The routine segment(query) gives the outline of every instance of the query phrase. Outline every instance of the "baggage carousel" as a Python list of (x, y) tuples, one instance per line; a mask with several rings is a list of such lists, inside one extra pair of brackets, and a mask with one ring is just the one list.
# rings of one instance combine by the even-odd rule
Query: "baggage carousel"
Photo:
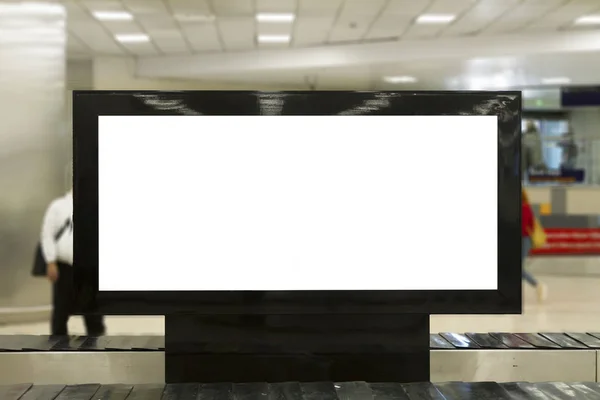
[[(600, 333), (442, 333), (430, 335), (431, 381), (436, 382), (461, 381), (466, 382), (483, 382), (487, 381), (506, 382), (599, 382)], [(94, 382), (100, 384), (165, 384), (165, 371), (164, 336), (109, 336), (96, 338), (81, 336), (60, 337), (15, 335), (11, 336), (0, 336), (0, 384), (10, 384), (21, 383), (74, 385), (86, 382)], [(229, 347), (208, 345), (198, 351), (204, 353), (220, 353), (243, 354), (248, 351), (243, 346)]]
[(600, 383), (572, 383), (568, 384), (559, 382), (533, 383), (520, 382), (504, 383), (485, 382), (481, 383), (454, 382), (433, 384), (429, 383), (415, 383), (407, 384), (385, 383), (347, 382), (339, 383), (327, 382), (307, 383), (287, 382), (278, 384), (260, 383), (234, 384), (229, 383), (211, 384), (127, 385), (111, 385), (89, 384), (67, 386), (63, 385), (40, 385), (24, 384), (0, 386), (0, 398), (4, 400), (168, 400), (360, 400), (521, 400), (531, 399), (544, 400), (580, 399), (591, 400), (600, 399)]

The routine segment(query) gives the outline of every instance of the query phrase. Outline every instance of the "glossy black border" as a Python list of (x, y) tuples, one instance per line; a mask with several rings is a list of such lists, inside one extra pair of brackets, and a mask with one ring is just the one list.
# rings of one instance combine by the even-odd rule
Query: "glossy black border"
[[(518, 162), (520, 158), (521, 92), (322, 92), (316, 91), (296, 92), (206, 91), (160, 92), (108, 91), (75, 91), (73, 95), (74, 161), (74, 218), (75, 226), (74, 249), (75, 267), (81, 272), (78, 280), (79, 312), (96, 312), (108, 315), (160, 315), (185, 312), (209, 314), (286, 314), (362, 313), (486, 314), (521, 313), (521, 237), (520, 218), (521, 180)], [(499, 130), (498, 166), (499, 188), (498, 291), (469, 291), (287, 292), (98, 292), (98, 117), (102, 115), (265, 115), (497, 115)], [(470, 258), (469, 237), (464, 239), (464, 258)], [(462, 148), (465, 156), (475, 150), (465, 144)], [(449, 259), (445, 269), (462, 261)]]

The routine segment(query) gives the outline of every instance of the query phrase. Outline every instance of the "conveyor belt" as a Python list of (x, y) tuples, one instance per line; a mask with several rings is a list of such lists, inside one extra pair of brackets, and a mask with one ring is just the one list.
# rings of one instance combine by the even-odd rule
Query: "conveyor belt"
[[(524, 381), (533, 382), (556, 381), (599, 381), (600, 361), (600, 333), (441, 333), (430, 335), (431, 380), (435, 382), (456, 381), (480, 382), (485, 381)], [(73, 384), (84, 382), (139, 384), (163, 384), (165, 380), (164, 336), (110, 336), (95, 338), (81, 336), (57, 337), (26, 335), (10, 336), (0, 336), (0, 384), (9, 384), (23, 382)], [(195, 349), (207, 353), (219, 351), (220, 346), (214, 344)], [(241, 353), (257, 350), (237, 345), (235, 349)], [(269, 352), (268, 346), (262, 346), (261, 351)]]
[[(525, 350), (546, 349), (571, 350), (600, 349), (600, 333), (441, 333), (430, 335), (430, 349), (435, 350), (464, 350), (483, 349), (506, 350)], [(54, 337), (39, 335), (0, 335), (0, 352), (58, 352), (76, 351), (81, 352), (108, 352), (117, 351), (140, 352), (148, 352), (164, 351), (164, 336), (110, 336), (95, 338), (82, 336)]]
[(234, 384), (227, 383), (215, 384), (126, 385), (121, 384), (111, 385), (89, 384), (67, 386), (59, 385), (37, 385), (25, 384), (0, 386), (0, 398), (4, 400), (195, 400), (367, 400), (523, 400), (531, 399), (544, 400), (580, 399), (589, 400), (600, 400), (600, 383), (574, 383), (550, 382), (537, 384), (524, 382), (506, 383), (485, 382), (479, 383), (454, 382), (433, 384), (429, 383), (414, 383), (408, 384), (352, 382), (334, 383), (330, 382), (308, 383), (287, 382), (274, 384), (262, 383)]

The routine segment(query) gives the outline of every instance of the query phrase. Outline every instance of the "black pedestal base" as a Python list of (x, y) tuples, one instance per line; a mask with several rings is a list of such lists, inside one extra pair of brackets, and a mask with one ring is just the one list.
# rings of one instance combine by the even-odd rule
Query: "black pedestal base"
[(327, 381), (338, 382), (357, 381), (380, 382), (429, 382), (429, 315), (301, 315), (235, 316), (170, 315), (165, 317), (166, 383), (204, 382), (308, 382)]

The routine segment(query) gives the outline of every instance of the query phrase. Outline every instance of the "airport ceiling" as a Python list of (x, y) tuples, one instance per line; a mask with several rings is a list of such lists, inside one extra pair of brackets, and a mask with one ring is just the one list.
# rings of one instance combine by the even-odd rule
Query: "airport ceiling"
[(600, 65), (600, 0), (63, 0), (68, 12), (69, 53), (74, 59), (101, 55), (134, 56), (138, 58), (137, 74), (148, 77), (212, 79), (235, 81), (257, 81), (284, 84), (333, 87), (353, 82), (361, 89), (383, 88), (391, 86), (450, 88), (489, 88), (600, 83), (600, 68), (590, 68)]

